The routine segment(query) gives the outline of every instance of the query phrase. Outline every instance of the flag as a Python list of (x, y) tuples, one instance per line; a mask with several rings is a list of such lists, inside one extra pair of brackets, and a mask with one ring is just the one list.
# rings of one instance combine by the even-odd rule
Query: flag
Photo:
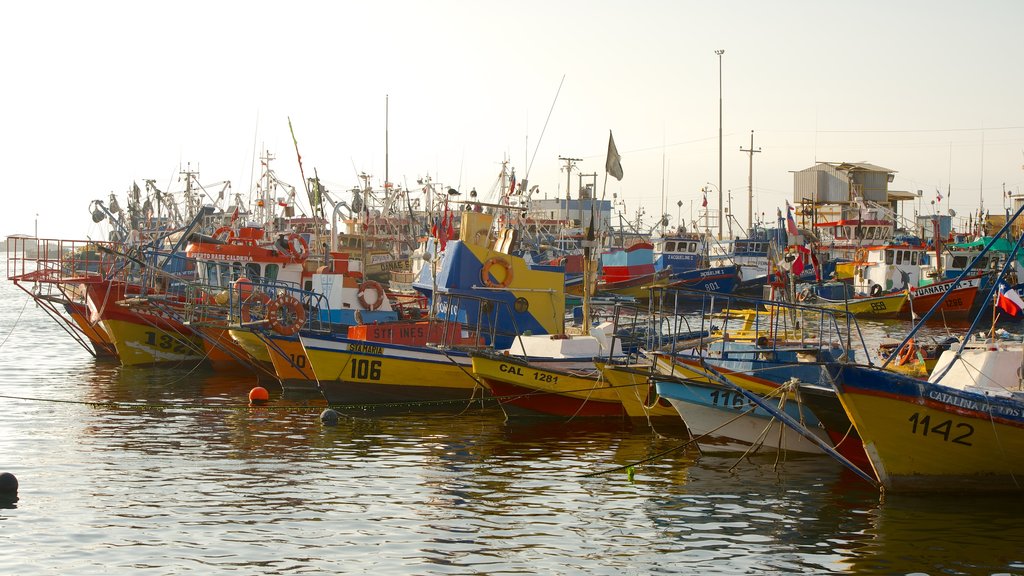
[(610, 175), (621, 181), (623, 177), (623, 170), (620, 162), (621, 158), (618, 152), (614, 142), (611, 130), (609, 132), (609, 139), (606, 163), (606, 172)]
[(516, 179), (514, 168), (511, 173), (510, 181), (508, 191), (508, 195), (510, 196), (515, 193)]
[(705, 191), (703, 196), (702, 207), (706, 208), (708, 204), (707, 200), (706, 191)]
[(239, 208), (237, 204), (233, 213), (230, 220), (230, 224), (233, 225), (238, 218), (239, 214)]
[(999, 289), (999, 294), (997, 302), (998, 309), (1012, 318), (1019, 317), (1024, 310), (1024, 301), (1018, 293), (1006, 283), (1001, 280), (998, 285)]
[(790, 205), (787, 199), (786, 203), (787, 209), (787, 231), (790, 235), (795, 236), (799, 234), (793, 213)]
[[(805, 245), (803, 246), (796, 246), (798, 253), (798, 258), (801, 262), (800, 267), (801, 273), (805, 269), (803, 262), (803, 255), (809, 256), (810, 264), (815, 273), (815, 280), (820, 282), (821, 280), (819, 262), (814, 251)], [(799, 274), (800, 272), (795, 272), (796, 268), (796, 264), (794, 262), (794, 272)]]
[(936, 192), (937, 203), (941, 203), (943, 197), (940, 190), (937, 187)]
[(803, 254), (799, 251), (795, 254), (795, 258), (791, 266), (791, 271), (794, 276), (800, 276), (804, 269)]

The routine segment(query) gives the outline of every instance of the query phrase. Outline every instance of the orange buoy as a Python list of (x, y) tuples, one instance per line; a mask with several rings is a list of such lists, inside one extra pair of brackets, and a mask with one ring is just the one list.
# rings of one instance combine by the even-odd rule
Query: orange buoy
[(244, 276), (240, 276), (234, 283), (235, 288), (238, 292), (241, 301), (247, 301), (253, 293), (253, 282)]
[(267, 390), (261, 386), (257, 386), (250, 390), (249, 397), (250, 403), (255, 404), (261, 404), (266, 403), (269, 399), (269, 394)]

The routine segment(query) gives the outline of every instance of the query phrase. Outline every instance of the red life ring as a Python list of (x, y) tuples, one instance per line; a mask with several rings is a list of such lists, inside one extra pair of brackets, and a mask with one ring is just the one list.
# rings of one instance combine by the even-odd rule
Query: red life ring
[(296, 262), (303, 262), (309, 257), (309, 248), (305, 239), (300, 234), (292, 233), (285, 238), (286, 245), (285, 250)]
[(269, 304), (266, 315), (269, 328), (280, 335), (289, 336), (297, 334), (306, 320), (306, 312), (300, 301), (294, 297), (286, 294), (280, 296)]
[(264, 319), (267, 315), (268, 305), (270, 298), (265, 292), (253, 292), (247, 297), (242, 299), (240, 314), (241, 319), (243, 323), (252, 323), (254, 315)]
[[(385, 293), (381, 284), (373, 280), (365, 280), (360, 286), (357, 294), (359, 303), (366, 310), (374, 311), (380, 308), (384, 301), (385, 297)], [(364, 295), (368, 289), (372, 289), (376, 294), (375, 299), (372, 303), (368, 303)]]
[(226, 242), (230, 242), (235, 237), (235, 233), (233, 229), (229, 226), (222, 226), (213, 233), (212, 238)]
[[(505, 288), (511, 283), (513, 276), (511, 264), (506, 260), (496, 257), (492, 257), (484, 262), (481, 272), (481, 280), (484, 285), (491, 288)], [(504, 270), (504, 276), (502, 281), (498, 282), (491, 279), (490, 269), (495, 266), (498, 266)]]

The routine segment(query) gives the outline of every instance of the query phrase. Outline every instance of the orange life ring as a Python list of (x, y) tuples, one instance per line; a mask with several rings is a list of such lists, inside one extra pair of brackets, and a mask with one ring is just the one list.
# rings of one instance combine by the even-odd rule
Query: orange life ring
[[(511, 264), (506, 260), (496, 257), (492, 257), (484, 262), (481, 272), (481, 280), (485, 286), (492, 288), (505, 288), (511, 283), (513, 276)], [(493, 266), (498, 266), (504, 270), (504, 277), (502, 281), (496, 282), (491, 279), (490, 270)]]
[(225, 242), (229, 242), (235, 237), (235, 233), (233, 229), (229, 226), (222, 226), (215, 231), (212, 236), (214, 239), (221, 240)]
[[(373, 280), (366, 279), (360, 286), (357, 294), (359, 303), (363, 308), (372, 311), (378, 310), (383, 303), (385, 298), (385, 293), (381, 284)], [(365, 293), (368, 289), (372, 289), (376, 295), (375, 299), (372, 303), (368, 303), (365, 297)]]
[(253, 322), (254, 315), (264, 319), (267, 315), (268, 305), (270, 298), (265, 292), (252, 292), (249, 296), (242, 299), (240, 314), (243, 323), (249, 323)]
[(897, 357), (898, 365), (903, 366), (912, 360), (916, 353), (916, 348), (913, 339), (910, 339), (899, 352)]
[(296, 334), (306, 321), (306, 311), (298, 299), (290, 295), (283, 294), (269, 304), (266, 315), (269, 328), (280, 335), (289, 336)]
[(309, 257), (309, 248), (305, 239), (300, 234), (292, 233), (285, 238), (286, 245), (285, 250), (296, 262), (303, 262)]

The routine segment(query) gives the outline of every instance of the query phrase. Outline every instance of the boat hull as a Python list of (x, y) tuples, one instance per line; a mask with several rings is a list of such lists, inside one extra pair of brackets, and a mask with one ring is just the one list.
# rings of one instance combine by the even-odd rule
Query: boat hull
[(872, 297), (860, 297), (851, 299), (847, 301), (835, 301), (818, 298), (815, 305), (841, 313), (848, 313), (858, 318), (895, 318), (905, 314), (904, 307), (909, 300), (906, 292)]
[(846, 366), (838, 370), (835, 377), (837, 391), (845, 409), (862, 439), (868, 456), (880, 480), (888, 491), (1024, 490), (1024, 421), (1024, 402), (1015, 398), (979, 394), (862, 366)]
[[(961, 280), (943, 301), (933, 318), (938, 319), (958, 319), (967, 318), (975, 307), (977, 295), (982, 283), (982, 275)], [(913, 288), (906, 304), (906, 308), (912, 309), (914, 315), (920, 317), (927, 313), (944, 294), (954, 280), (950, 280)]]
[[(660, 379), (656, 384), (658, 394), (668, 399), (679, 413), (703, 451), (743, 452), (762, 450), (776, 451), (780, 450), (813, 454), (823, 454), (822, 449), (803, 435), (792, 429), (736, 391), (717, 384), (689, 381), (685, 383)], [(785, 402), (780, 408), (798, 421), (816, 420), (809, 409), (800, 407), (796, 402)], [(826, 435), (818, 428), (808, 428), (824, 441), (830, 442)]]
[(596, 366), (601, 372), (602, 376), (619, 398), (627, 415), (631, 418), (646, 419), (651, 418), (668, 419), (679, 422), (679, 414), (669, 401), (658, 396), (650, 378), (651, 370), (650, 366), (621, 366), (604, 362), (595, 362)]
[(334, 336), (300, 333), (300, 340), (323, 395), (331, 405), (365, 405), (391, 403), (397, 408), (432, 408), (461, 410), (466, 404), (458, 402), (482, 398), (483, 390), (472, 375), (469, 358), (465, 353), (453, 350), (442, 351), (432, 348), (355, 340)]
[(617, 393), (596, 375), (580, 376), (564, 371), (557, 371), (507, 358), (472, 355), (472, 371), (489, 389), (507, 414), (527, 416), (584, 417), (626, 417), (626, 411)]

